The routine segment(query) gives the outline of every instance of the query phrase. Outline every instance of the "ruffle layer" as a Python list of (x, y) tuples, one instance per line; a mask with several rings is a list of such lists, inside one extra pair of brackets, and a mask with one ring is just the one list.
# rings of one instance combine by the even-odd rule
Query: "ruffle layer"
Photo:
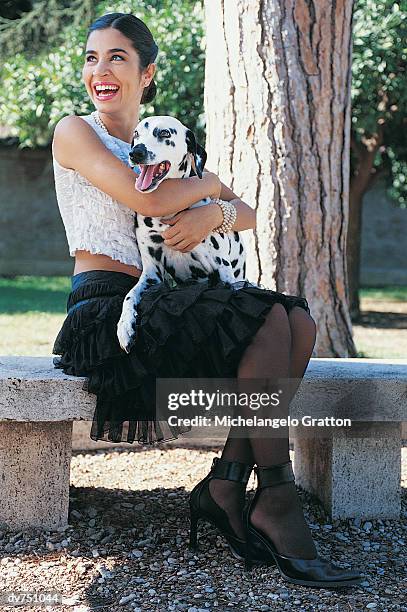
[[(143, 295), (138, 310), (136, 341), (128, 355), (120, 347), (116, 333), (127, 288), (113, 289), (111, 284), (100, 282), (83, 285), (69, 295), (68, 308), (78, 304), (67, 316), (54, 344), (53, 353), (62, 357), (54, 360), (55, 366), (63, 369), (66, 374), (88, 377), (84, 389), (97, 395), (97, 405), (90, 435), (93, 440), (101, 439), (117, 442), (139, 442), (145, 444), (172, 439), (190, 429), (170, 427), (167, 423), (155, 421), (155, 378), (210, 377), (235, 377), (242, 354), (264, 321), (273, 304), (281, 302), (288, 312), (296, 305), (310, 312), (306, 298), (288, 295), (254, 285), (246, 281), (237, 281), (231, 285), (219, 281), (208, 280), (203, 282), (189, 281), (172, 287), (165, 281), (148, 289)], [(86, 299), (91, 300), (82, 305), (77, 302)]]

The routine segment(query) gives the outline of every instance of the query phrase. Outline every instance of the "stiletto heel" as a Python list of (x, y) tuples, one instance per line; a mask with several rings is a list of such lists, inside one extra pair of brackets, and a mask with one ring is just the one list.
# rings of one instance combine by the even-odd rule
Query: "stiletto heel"
[(249, 479), (253, 466), (238, 462), (230, 462), (216, 457), (213, 461), (210, 473), (201, 481), (195, 486), (190, 495), (190, 546), (196, 549), (198, 545), (197, 536), (197, 524), (198, 520), (203, 519), (217, 527), (227, 541), (233, 555), (237, 558), (242, 560), (245, 558), (246, 546), (245, 541), (237, 537), (233, 529), (230, 524), (227, 513), (218, 505), (212, 497), (209, 490), (209, 482), (213, 479), (217, 478), (232, 481), (246, 485)]
[(312, 559), (301, 559), (286, 556), (278, 553), (273, 543), (269, 537), (250, 522), (250, 517), (261, 490), (267, 487), (271, 487), (295, 481), (291, 461), (288, 462), (270, 467), (255, 467), (258, 483), (257, 490), (245, 512), (246, 554), (245, 565), (246, 569), (250, 569), (252, 562), (252, 552), (254, 548), (257, 552), (257, 556), (262, 559), (264, 563), (275, 562), (282, 578), (288, 582), (305, 586), (322, 587), (341, 587), (361, 584), (361, 577), (359, 572), (340, 568), (329, 561), (319, 556)]

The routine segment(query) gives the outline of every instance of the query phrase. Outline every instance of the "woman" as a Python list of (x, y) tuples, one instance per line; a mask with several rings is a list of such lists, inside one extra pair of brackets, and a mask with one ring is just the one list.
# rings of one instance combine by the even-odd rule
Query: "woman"
[[(138, 308), (137, 341), (128, 355), (121, 350), (115, 333), (124, 297), (140, 276), (141, 262), (133, 229), (134, 211), (146, 216), (170, 215), (179, 211), (162, 234), (166, 244), (181, 252), (192, 250), (201, 240), (224, 222), (222, 208), (216, 203), (189, 210), (183, 210), (207, 195), (227, 201), (235, 208), (233, 231), (255, 228), (255, 213), (210, 171), (199, 177), (164, 181), (155, 192), (142, 194), (134, 189), (135, 175), (126, 163), (133, 131), (138, 122), (140, 105), (154, 99), (157, 47), (147, 26), (135, 16), (116, 13), (98, 18), (89, 29), (82, 78), (97, 112), (85, 117), (67, 116), (57, 124), (53, 144), (55, 179), (58, 201), (75, 267), (68, 302), (68, 314), (54, 345), (54, 353), (61, 356), (55, 363), (68, 374), (87, 376), (87, 389), (97, 395), (97, 405), (91, 431), (92, 439), (152, 443), (176, 437), (183, 431), (154, 420), (154, 389), (156, 376), (173, 377), (302, 378), (315, 344), (315, 326), (305, 299), (247, 285), (237, 290), (220, 282), (186, 283), (172, 288), (165, 282), (145, 292)], [(216, 459), (208, 476), (191, 492), (191, 545), (196, 543), (196, 522), (203, 517), (220, 528), (236, 556), (261, 563), (276, 563), (285, 579), (310, 585), (348, 585), (356, 582), (359, 574), (338, 568), (318, 557), (297, 496), (289, 457), (288, 434), (272, 440), (249, 428), (246, 437), (238, 437), (231, 431), (220, 458)], [(255, 463), (259, 487), (243, 522), (244, 489)], [(290, 396), (279, 406), (279, 416), (287, 415)]]

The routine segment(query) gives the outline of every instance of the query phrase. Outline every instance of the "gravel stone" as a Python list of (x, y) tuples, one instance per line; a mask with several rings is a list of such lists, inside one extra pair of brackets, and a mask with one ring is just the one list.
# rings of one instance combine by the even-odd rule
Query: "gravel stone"
[[(342, 566), (360, 568), (364, 577), (362, 585), (351, 589), (314, 589), (284, 583), (275, 567), (256, 567), (249, 572), (230, 553), (228, 546), (214, 527), (200, 520), (198, 527), (199, 550), (189, 551), (189, 519), (188, 496), (194, 485), (208, 473), (214, 456), (219, 456), (219, 448), (191, 449), (166, 444), (156, 448), (129, 447), (81, 453), (72, 452), (69, 524), (53, 531), (30, 530), (14, 533), (0, 526), (0, 583), (4, 591), (11, 590), (54, 591), (62, 593), (64, 601), (60, 612), (122, 612), (126, 610), (137, 612), (265, 612), (269, 611), (340, 612), (369, 609), (384, 612), (407, 612), (402, 584), (406, 568), (405, 550), (407, 505), (404, 488), (402, 502), (403, 513), (400, 520), (331, 520), (314, 498), (299, 490), (301, 501), (319, 553)], [(407, 478), (407, 451), (403, 450), (403, 486)], [(23, 612), (44, 612), (45, 607), (18, 608)], [(252, 475), (249, 485), (249, 495), (253, 490), (255, 480)]]

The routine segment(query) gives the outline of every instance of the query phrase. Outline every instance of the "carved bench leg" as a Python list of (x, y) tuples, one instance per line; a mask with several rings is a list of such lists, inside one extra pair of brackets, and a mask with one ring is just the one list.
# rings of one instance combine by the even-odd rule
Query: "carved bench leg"
[(33, 527), (42, 527), (47, 530), (52, 530), (67, 524), (68, 516), (71, 449), (72, 445), (72, 422), (43, 422), (27, 423), (12, 421), (1, 421), (0, 426), (0, 524), (14, 530), (18, 530)]
[(297, 484), (318, 497), (333, 519), (354, 518), (376, 518), (399, 519), (401, 504), (401, 423), (361, 423), (352, 425), (352, 430), (339, 428), (334, 430), (330, 438), (314, 437), (304, 437), (311, 434), (303, 426), (295, 427), (295, 452), (294, 469)]

